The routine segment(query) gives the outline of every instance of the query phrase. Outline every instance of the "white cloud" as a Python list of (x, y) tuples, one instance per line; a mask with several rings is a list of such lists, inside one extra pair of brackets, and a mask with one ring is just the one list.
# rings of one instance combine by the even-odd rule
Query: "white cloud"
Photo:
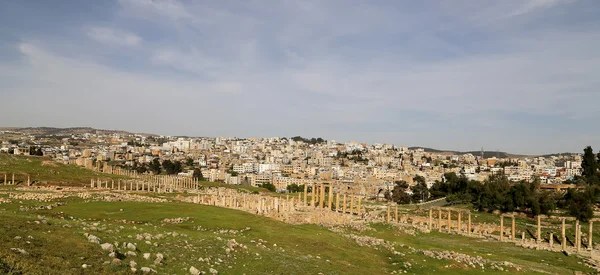
[(115, 46), (137, 46), (143, 41), (140, 37), (132, 33), (125, 31), (112, 28), (104, 27), (89, 27), (86, 32), (87, 36), (99, 42), (110, 45)]
[(176, 0), (119, 0), (120, 5), (128, 12), (140, 16), (153, 18), (155, 15), (166, 17), (170, 19), (177, 20), (181, 19), (190, 18), (191, 16), (186, 9), (185, 6)]
[(572, 2), (575, 0), (527, 0), (521, 2), (525, 2), (518, 7), (508, 14), (508, 17), (523, 15), (529, 13), (536, 11), (553, 7), (562, 4)]

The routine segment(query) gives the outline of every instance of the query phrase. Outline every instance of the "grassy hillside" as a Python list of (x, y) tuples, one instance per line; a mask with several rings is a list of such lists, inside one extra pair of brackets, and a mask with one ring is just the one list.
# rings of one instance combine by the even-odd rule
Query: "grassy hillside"
[[(362, 231), (349, 228), (333, 230), (317, 225), (293, 225), (235, 210), (172, 201), (157, 203), (119, 202), (103, 202), (72, 197), (54, 200), (66, 204), (52, 209), (39, 210), (30, 206), (49, 205), (21, 198), (7, 204), (8, 193), (24, 193), (9, 187), (0, 187), (0, 213), (0, 274), (131, 274), (130, 262), (134, 260), (138, 274), (142, 267), (152, 268), (161, 274), (189, 274), (190, 266), (210, 274), (211, 268), (222, 274), (387, 274), (398, 272), (409, 274), (571, 274), (575, 271), (590, 273), (590, 269), (579, 263), (580, 259), (556, 253), (521, 249), (510, 244), (490, 241), (483, 239), (437, 233), (422, 233), (399, 229), (386, 224), (370, 224), (370, 230)], [(507, 271), (491, 270), (489, 264), (483, 269), (448, 260), (442, 260), (425, 255), (428, 251), (439, 252), (445, 249), (494, 262), (510, 261), (520, 267)], [(100, 243), (117, 243), (121, 265), (113, 265), (107, 251), (102, 251), (99, 244), (88, 242), (85, 233), (93, 234), (101, 239)], [(158, 252), (165, 256), (160, 264), (153, 263)], [(121, 246), (122, 242), (135, 244), (135, 249), (130, 250)], [(378, 244), (376, 240), (386, 241), (397, 253), (392, 252), (384, 243)], [(166, 219), (184, 218), (181, 223), (172, 223)], [(228, 251), (232, 239), (243, 247), (234, 246)], [(144, 259), (144, 253), (150, 253), (149, 259)], [(125, 255), (129, 250), (136, 254)], [(26, 254), (14, 249), (23, 249)]]
[(92, 178), (114, 179), (125, 178), (125, 177), (100, 173), (96, 172), (80, 167), (73, 165), (67, 165), (58, 163), (48, 158), (42, 157), (35, 157), (17, 156), (0, 153), (0, 182), (4, 181), (4, 174), (7, 173), (7, 180), (12, 181), (12, 173), (15, 173), (15, 181), (23, 183), (27, 183), (27, 174), (29, 174), (32, 182), (44, 183), (58, 185), (87, 185)]

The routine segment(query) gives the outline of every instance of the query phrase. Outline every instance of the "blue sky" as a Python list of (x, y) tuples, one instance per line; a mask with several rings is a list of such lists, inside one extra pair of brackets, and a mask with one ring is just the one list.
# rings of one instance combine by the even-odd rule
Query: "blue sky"
[(260, 137), (299, 135), (344, 141), (377, 142), (460, 150), (496, 149), (516, 153), (580, 152), (588, 144), (600, 150), (600, 2), (596, 0), (545, 0), (361, 1), (355, 0), (285, 1), (199, 1), (149, 0), (83, 1), (0, 1), (0, 99), (0, 126), (86, 126), (173, 135)]

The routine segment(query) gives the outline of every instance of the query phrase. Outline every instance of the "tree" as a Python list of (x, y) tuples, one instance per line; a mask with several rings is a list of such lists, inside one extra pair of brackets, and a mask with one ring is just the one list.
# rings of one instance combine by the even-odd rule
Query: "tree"
[(291, 184), (286, 187), (286, 188), (290, 193), (303, 192), (304, 190), (304, 185)]
[(146, 173), (148, 170), (147, 166), (143, 164), (139, 164), (136, 162), (134, 162), (133, 165), (133, 170), (137, 171), (140, 174)]
[(200, 169), (201, 168), (194, 168), (193, 173), (193, 177), (194, 179), (198, 179), (199, 181), (203, 181), (204, 179), (203, 175)]
[(265, 183), (261, 185), (259, 185), (259, 186), (268, 190), (272, 192), (276, 192), (276, 187), (271, 183)]
[(429, 193), (426, 182), (424, 177), (418, 175), (413, 178), (413, 179), (416, 183), (416, 185), (412, 187), (412, 192), (413, 192), (412, 196), (412, 200), (415, 201), (424, 201), (428, 198), (429, 194)]
[(448, 184), (445, 182), (437, 181), (437, 179), (429, 190), (431, 198), (434, 199), (445, 197), (447, 194)]
[(599, 184), (598, 175), (598, 163), (594, 154), (591, 146), (587, 146), (584, 150), (584, 154), (582, 164), (581, 163), (582, 169), (582, 175), (586, 180), (588, 184)]
[(186, 161), (186, 165), (189, 166), (193, 166), (194, 164), (194, 160), (191, 158), (187, 158)]
[(160, 174), (161, 172), (161, 165), (158, 158), (154, 158), (150, 164), (150, 165), (149, 169), (155, 174)]
[(182, 171), (182, 166), (180, 161), (175, 161), (165, 160), (164, 162), (163, 160), (162, 166), (167, 174), (171, 175), (179, 173)]
[(35, 146), (31, 146), (29, 149), (29, 152), (31, 156), (43, 156), (43, 152), (41, 148)]
[(576, 218), (581, 221), (585, 222), (593, 217), (593, 210), (591, 200), (585, 192), (576, 191), (575, 189), (569, 189), (565, 195), (565, 199), (567, 204), (568, 210), (570, 215)]
[(407, 182), (402, 180), (400, 181), (396, 181), (395, 184), (394, 188), (390, 197), (392, 201), (397, 203), (400, 204), (407, 204), (411, 202), (411, 197), (407, 192), (406, 194), (406, 190), (409, 186)]

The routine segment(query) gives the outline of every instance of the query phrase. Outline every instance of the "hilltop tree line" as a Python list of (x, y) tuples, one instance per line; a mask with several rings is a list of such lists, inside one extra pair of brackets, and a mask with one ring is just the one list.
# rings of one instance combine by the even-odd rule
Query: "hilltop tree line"
[(399, 204), (418, 202), (426, 199), (430, 200), (445, 197), (448, 203), (453, 204), (471, 203), (479, 211), (523, 212), (532, 215), (544, 214), (549, 215), (555, 210), (561, 209), (580, 220), (587, 221), (593, 217), (593, 206), (600, 201), (600, 173), (599, 169), (600, 153), (595, 155), (589, 145), (584, 151), (582, 166), (582, 177), (577, 177), (571, 182), (577, 185), (578, 189), (572, 188), (565, 193), (541, 190), (539, 177), (530, 182), (523, 181), (517, 182), (512, 182), (503, 174), (493, 175), (482, 182), (468, 179), (464, 176), (459, 176), (452, 172), (444, 174), (444, 180), (435, 182), (429, 190), (426, 186), (425, 180), (418, 176), (413, 179), (417, 183), (412, 189), (412, 195), (407, 193), (408, 185), (405, 181), (396, 181), (393, 193), (386, 193), (386, 198)]
[[(141, 173), (151, 172), (155, 174), (160, 174), (164, 172), (164, 174), (171, 175), (177, 174), (182, 172), (186, 164), (189, 168), (193, 167), (193, 159), (186, 159), (185, 164), (180, 161), (165, 160), (161, 163), (158, 158), (154, 158), (151, 162), (147, 164), (135, 162), (134, 161), (133, 166), (131, 169)], [(200, 168), (196, 167), (193, 170), (193, 178), (203, 180), (204, 178), (201, 172)]]
[(328, 142), (320, 137), (314, 138), (315, 137), (308, 139), (309, 138), (304, 138), (300, 136), (294, 136), (296, 137), (291, 137), (291, 141), (292, 140), (296, 142), (301, 141), (305, 143), (312, 144), (318, 144)]

